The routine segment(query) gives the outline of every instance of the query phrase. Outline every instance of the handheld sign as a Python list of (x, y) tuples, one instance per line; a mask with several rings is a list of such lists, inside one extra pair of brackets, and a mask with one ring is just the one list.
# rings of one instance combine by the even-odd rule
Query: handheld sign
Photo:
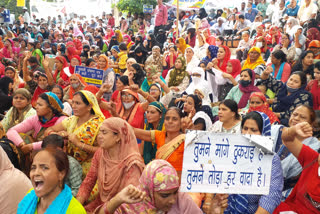
[[(253, 143), (249, 136), (245, 136), (233, 134), (224, 134), (202, 131), (189, 131), (186, 136), (183, 163), (183, 167), (181, 179), (181, 192), (223, 193), (232, 194), (253, 194), (264, 195), (269, 194), (270, 183), (273, 154), (267, 153)], [(260, 136), (258, 141), (265, 141), (266, 145), (272, 143), (271, 138)]]
[(99, 69), (90, 68), (81, 66), (76, 66), (75, 69), (75, 73), (81, 75), (84, 81), (90, 85), (95, 85), (93, 86), (101, 87), (101, 86), (103, 82), (104, 75), (104, 71)]
[(153, 5), (143, 5), (143, 13), (152, 13), (153, 9)]

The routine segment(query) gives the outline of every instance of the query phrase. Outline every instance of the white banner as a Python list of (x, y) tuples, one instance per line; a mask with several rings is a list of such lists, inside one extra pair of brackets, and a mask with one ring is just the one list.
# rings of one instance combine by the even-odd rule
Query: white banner
[[(261, 145), (272, 145), (272, 141), (269, 137), (257, 136), (252, 136), (252, 138), (248, 135), (245, 136), (232, 134), (220, 134), (202, 131), (191, 131), (186, 134), (181, 185), (181, 192), (223, 193), (232, 194), (256, 194), (260, 195), (269, 193), (272, 160), (274, 155), (265, 153), (266, 150), (261, 150)], [(252, 143), (253, 140), (258, 141), (259, 146), (257, 147), (257, 143)]]

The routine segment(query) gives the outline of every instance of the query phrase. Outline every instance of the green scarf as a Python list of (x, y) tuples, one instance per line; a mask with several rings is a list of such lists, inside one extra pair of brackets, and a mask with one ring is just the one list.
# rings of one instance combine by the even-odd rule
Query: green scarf
[(187, 76), (189, 79), (189, 75), (187, 71), (186, 70), (186, 61), (184, 57), (183, 56), (179, 56), (176, 60), (180, 60), (182, 63), (182, 67), (179, 69), (174, 68), (170, 73), (170, 79), (168, 85), (169, 87), (176, 86), (180, 85), (185, 77)]

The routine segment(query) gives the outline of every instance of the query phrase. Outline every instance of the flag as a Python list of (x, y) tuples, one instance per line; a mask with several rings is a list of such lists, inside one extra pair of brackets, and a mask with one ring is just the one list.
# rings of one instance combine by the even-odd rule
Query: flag
[(179, 8), (184, 9), (200, 9), (204, 4), (206, 0), (173, 0), (172, 6), (177, 7), (177, 2), (179, 2)]
[(25, 5), (25, 0), (17, 0), (17, 7), (24, 7)]

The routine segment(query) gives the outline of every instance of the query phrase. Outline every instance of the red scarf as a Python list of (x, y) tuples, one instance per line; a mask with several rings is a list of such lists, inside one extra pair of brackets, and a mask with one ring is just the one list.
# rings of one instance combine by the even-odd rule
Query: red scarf
[(46, 89), (41, 89), (38, 85), (33, 95), (31, 102), (32, 106), (35, 108), (37, 100), (40, 94), (47, 92), (49, 91)]
[(313, 106), (314, 110), (320, 110), (320, 87), (318, 87), (318, 80), (314, 80), (310, 93), (311, 92), (313, 96)]
[(44, 121), (39, 117), (40, 125), (41, 123), (42, 128), (47, 128), (55, 125), (56, 121), (60, 118), (56, 116), (53, 116), (53, 118), (50, 118), (52, 119), (46, 122), (42, 122)]
[(218, 65), (220, 69), (224, 72), (226, 72), (226, 70), (227, 64), (231, 56), (231, 54), (230, 49), (226, 46), (222, 46), (224, 45), (220, 46), (225, 50), (225, 55), (223, 60), (222, 63), (221, 68), (220, 65), (221, 62), (218, 58)]
[[(79, 65), (81, 65), (81, 59), (78, 55), (74, 55), (70, 58), (73, 59), (74, 58), (78, 60), (79, 61)], [(74, 74), (74, 71), (75, 67), (71, 66), (71, 64), (70, 62), (69, 69), (70, 74)]]
[[(246, 107), (249, 99), (252, 92), (260, 92), (260, 89), (255, 86), (254, 87), (255, 77), (255, 72), (251, 70), (251, 76), (252, 74), (251, 81), (251, 82), (249, 86), (245, 87), (240, 84), (239, 83), (239, 88), (240, 90), (243, 94), (238, 104), (238, 108), (240, 109)], [(249, 74), (250, 76), (250, 73)]]

